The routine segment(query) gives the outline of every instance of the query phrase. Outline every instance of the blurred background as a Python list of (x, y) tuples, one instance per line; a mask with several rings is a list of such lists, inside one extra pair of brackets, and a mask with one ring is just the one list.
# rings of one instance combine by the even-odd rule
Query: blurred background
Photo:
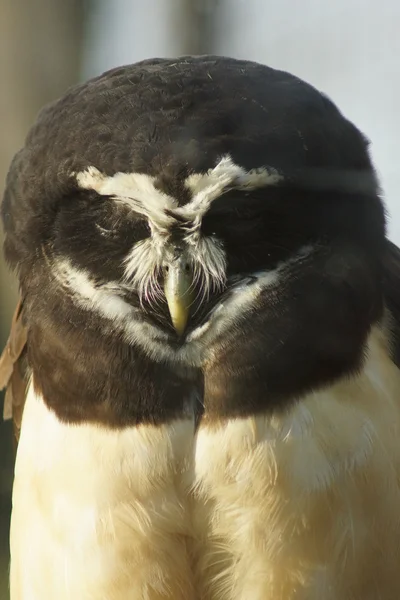
[[(400, 138), (400, 2), (396, 0), (262, 0), (0, 0), (0, 187), (2, 192), (9, 163), (13, 155), (22, 146), (26, 134), (40, 108), (63, 93), (67, 87), (117, 65), (131, 63), (148, 57), (211, 53), (255, 60), (294, 73), (330, 96), (339, 107), (372, 141), (371, 151), (379, 174), (390, 217), (389, 236), (400, 245), (400, 205), (397, 201), (400, 178), (398, 143)], [(0, 423), (0, 600), (8, 600), (8, 534), (13, 464), (13, 449), (10, 423)], [(0, 257), (0, 348), (4, 346), (17, 295), (16, 284)]]

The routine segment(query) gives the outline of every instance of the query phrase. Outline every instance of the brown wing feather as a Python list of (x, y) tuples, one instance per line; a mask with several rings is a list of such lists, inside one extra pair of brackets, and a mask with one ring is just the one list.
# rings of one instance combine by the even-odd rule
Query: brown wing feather
[(13, 318), (9, 337), (0, 359), (0, 390), (6, 388), (3, 415), (4, 419), (13, 419), (15, 440), (18, 441), (20, 432), (22, 415), (25, 401), (30, 372), (27, 360), (27, 330), (23, 318), (23, 301), (19, 300)]
[(386, 251), (383, 266), (383, 289), (386, 306), (389, 310), (391, 315), (392, 345), (392, 359), (400, 369), (400, 249), (393, 243), (387, 240), (386, 245)]

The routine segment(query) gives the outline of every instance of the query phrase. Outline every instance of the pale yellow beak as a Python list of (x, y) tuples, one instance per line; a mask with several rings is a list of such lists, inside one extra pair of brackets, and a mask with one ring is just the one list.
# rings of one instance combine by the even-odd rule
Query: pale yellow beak
[(164, 274), (164, 292), (167, 302), (173, 326), (178, 334), (182, 335), (186, 327), (194, 294), (192, 274), (186, 267), (185, 260), (179, 259), (171, 262)]

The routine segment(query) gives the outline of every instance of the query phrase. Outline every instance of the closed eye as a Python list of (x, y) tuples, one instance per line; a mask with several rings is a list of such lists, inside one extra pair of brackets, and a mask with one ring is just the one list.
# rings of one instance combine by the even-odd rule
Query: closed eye
[(117, 229), (107, 228), (97, 223), (96, 222), (95, 226), (97, 230), (100, 234), (101, 236), (110, 238), (119, 236), (118, 235), (118, 231)]
[(134, 232), (134, 241), (136, 242), (148, 238), (151, 234), (150, 228), (147, 219), (137, 215), (131, 211), (118, 207), (118, 210), (108, 208), (96, 216), (95, 226), (98, 233), (104, 238), (113, 239), (121, 236), (131, 236)]
[(201, 228), (204, 235), (209, 236), (215, 236), (219, 238), (225, 239), (238, 236), (243, 237), (253, 233), (263, 225), (263, 218), (259, 213), (236, 210), (232, 210), (224, 214), (214, 215), (206, 215), (203, 219)]

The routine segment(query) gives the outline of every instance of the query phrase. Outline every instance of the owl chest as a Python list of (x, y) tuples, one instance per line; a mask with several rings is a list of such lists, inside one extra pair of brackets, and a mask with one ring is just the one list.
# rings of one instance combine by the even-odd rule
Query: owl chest
[(400, 460), (395, 423), (399, 422), (397, 407), (388, 401), (387, 411), (375, 412), (375, 383), (359, 382), (352, 392), (352, 403), (341, 388), (308, 397), (285, 415), (225, 420), (223, 424), (195, 427), (193, 419), (186, 418), (161, 426), (141, 426), (114, 431), (92, 425), (70, 426), (61, 423), (32, 390), (28, 395), (16, 465), (11, 532), (11, 600), (89, 599), (114, 600), (297, 600), (378, 599), (381, 592), (400, 594), (400, 580), (395, 557), (400, 538), (400, 527), (397, 515), (400, 498), (397, 477)]

